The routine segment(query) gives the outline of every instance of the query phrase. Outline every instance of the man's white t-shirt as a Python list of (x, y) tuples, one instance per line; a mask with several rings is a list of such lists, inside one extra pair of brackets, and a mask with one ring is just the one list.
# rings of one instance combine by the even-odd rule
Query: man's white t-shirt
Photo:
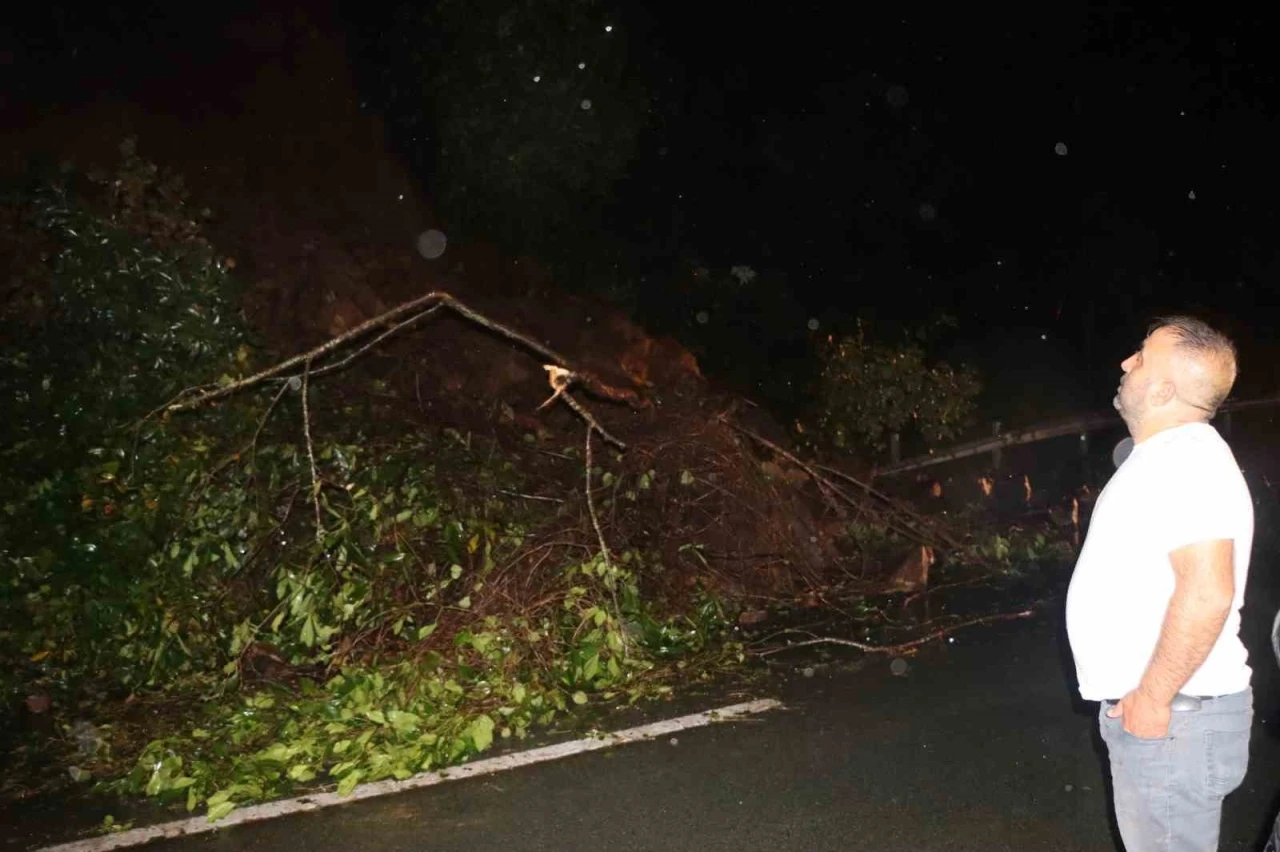
[(1195, 422), (1165, 430), (1136, 445), (1099, 496), (1068, 591), (1066, 622), (1082, 697), (1087, 700), (1119, 699), (1138, 686), (1153, 654), (1176, 582), (1169, 553), (1190, 544), (1208, 540), (1233, 539), (1235, 594), (1231, 612), (1209, 656), (1180, 691), (1188, 695), (1215, 696), (1242, 691), (1249, 686), (1251, 673), (1246, 651), (1238, 635), (1254, 527), (1252, 499), (1231, 449), (1211, 425)]

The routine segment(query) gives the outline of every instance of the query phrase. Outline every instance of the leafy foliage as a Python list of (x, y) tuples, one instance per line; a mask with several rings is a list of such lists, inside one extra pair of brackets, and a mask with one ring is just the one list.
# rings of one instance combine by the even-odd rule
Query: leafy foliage
[(821, 380), (819, 426), (823, 435), (837, 447), (880, 449), (887, 445), (888, 434), (912, 429), (929, 443), (953, 438), (965, 427), (981, 385), (973, 370), (940, 362), (929, 363), (922, 345), (909, 339), (892, 346), (873, 341), (861, 320), (855, 334), (830, 340), (824, 353)]
[[(34, 250), (41, 260), (18, 269), (19, 279), (3, 310), (15, 333), (0, 350), (0, 396), (9, 414), (0, 425), (0, 556), (7, 574), (0, 606), (6, 663), (18, 651), (65, 676), (97, 669), (116, 670), (126, 684), (140, 680), (158, 652), (143, 647), (171, 624), (157, 598), (169, 598), (163, 576), (145, 568), (182, 506), (181, 497), (211, 448), (207, 433), (234, 412), (190, 418), (181, 431), (156, 420), (130, 429), (156, 403), (176, 394), (196, 375), (232, 370), (245, 356), (243, 331), (236, 325), (226, 273), (187, 242), (178, 241), (190, 251), (163, 254), (139, 240), (112, 215), (101, 217), (57, 187), (45, 187), (19, 205), (13, 198), (8, 208), (20, 214), (4, 241), (19, 257)], [(139, 178), (135, 199), (145, 195), (154, 173), (125, 172), (123, 179)], [(134, 476), (140, 468), (160, 474), (144, 479)], [(122, 642), (102, 641), (117, 630)]]
[[(513, 565), (531, 531), (554, 511), (501, 496), (522, 489), (521, 457), (494, 452), (451, 430), (373, 436), (362, 429), (361, 408), (321, 381), (309, 385), (311, 418), (327, 425), (313, 445), (318, 491), (301, 427), (301, 385), (288, 381), (181, 416), (147, 416), (156, 406), (214, 375), (226, 381), (252, 369), (252, 355), (233, 306), (234, 287), (191, 225), (181, 191), (126, 145), (123, 169), (103, 183), (109, 190), (98, 209), (59, 186), (10, 199), (6, 242), (22, 274), (4, 309), (23, 333), (3, 340), (0, 395), (15, 414), (2, 424), (5, 464), (0, 473), (0, 554), (6, 573), (0, 592), (0, 648), (7, 713), (26, 695), (49, 695), (59, 714), (103, 714), (109, 741), (79, 762), (111, 787), (204, 808), (215, 820), (241, 803), (307, 784), (335, 783), (344, 794), (360, 783), (449, 765), (593, 699), (636, 699), (668, 689), (658, 677), (663, 659), (725, 650), (711, 642), (730, 622), (712, 600), (686, 618), (657, 619), (638, 591), (647, 556), (629, 551), (610, 563), (591, 555), (542, 569), (535, 602), (514, 607)], [(146, 743), (126, 740), (129, 710), (105, 710), (102, 698), (127, 696), (167, 708), (145, 718)]]

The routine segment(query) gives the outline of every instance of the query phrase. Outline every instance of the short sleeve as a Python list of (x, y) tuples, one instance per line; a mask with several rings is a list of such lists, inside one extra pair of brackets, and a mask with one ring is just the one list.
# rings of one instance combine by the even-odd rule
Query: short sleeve
[(1239, 502), (1235, 497), (1237, 473), (1231, 469), (1229, 460), (1217, 459), (1198, 454), (1181, 461), (1167, 472), (1157, 502), (1161, 509), (1159, 522), (1164, 551), (1170, 552), (1195, 543), (1214, 540), (1234, 539), (1241, 526), (1241, 519), (1235, 516), (1239, 509)]

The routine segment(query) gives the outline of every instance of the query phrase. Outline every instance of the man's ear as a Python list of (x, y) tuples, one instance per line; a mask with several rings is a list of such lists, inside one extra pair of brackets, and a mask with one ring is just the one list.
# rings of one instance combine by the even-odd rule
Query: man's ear
[(1153, 384), (1150, 393), (1150, 401), (1153, 406), (1163, 406), (1169, 403), (1177, 396), (1175, 387), (1173, 383), (1169, 381), (1162, 381)]

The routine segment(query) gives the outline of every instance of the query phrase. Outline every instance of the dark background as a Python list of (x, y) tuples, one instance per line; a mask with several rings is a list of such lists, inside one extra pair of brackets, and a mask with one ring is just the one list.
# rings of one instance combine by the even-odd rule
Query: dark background
[[(616, 187), (599, 230), (610, 235), (609, 259), (633, 272), (642, 317), (657, 326), (688, 330), (690, 301), (670, 297), (679, 263), (719, 268), (747, 264), (784, 289), (797, 318), (818, 318), (822, 334), (849, 329), (857, 316), (891, 328), (949, 314), (958, 326), (935, 340), (938, 355), (975, 362), (987, 377), (986, 409), (1014, 420), (1107, 406), (1124, 357), (1155, 314), (1192, 311), (1226, 328), (1243, 346), (1239, 398), (1275, 391), (1271, 298), (1276, 267), (1273, 159), (1277, 143), (1275, 65), (1264, 21), (1212, 9), (1048, 8), (885, 10), (820, 3), (790, 5), (622, 3), (612, 32), (632, 74), (649, 89), (653, 113), (627, 177)], [(255, 73), (251, 59), (226, 51), (226, 31), (263, 27), (281, 4), (224, 4), (196, 9), (141, 3), (80, 8), (57, 4), (27, 8), (5, 35), (6, 111), (12, 121), (30, 121), (13, 107), (113, 98), (167, 99), (197, 110)], [(386, 90), (395, 59), (379, 49), (396, 11), (385, 4), (311, 4), (311, 37), (343, 42), (364, 110), (380, 111), (395, 149), (429, 205), (435, 181), (429, 116), (409, 115), (412, 98)], [(754, 341), (757, 373), (802, 368), (805, 334)], [(331, 81), (309, 78), (300, 64), (296, 87), (323, 90)], [(237, 132), (253, 135), (255, 115), (237, 116)]]

